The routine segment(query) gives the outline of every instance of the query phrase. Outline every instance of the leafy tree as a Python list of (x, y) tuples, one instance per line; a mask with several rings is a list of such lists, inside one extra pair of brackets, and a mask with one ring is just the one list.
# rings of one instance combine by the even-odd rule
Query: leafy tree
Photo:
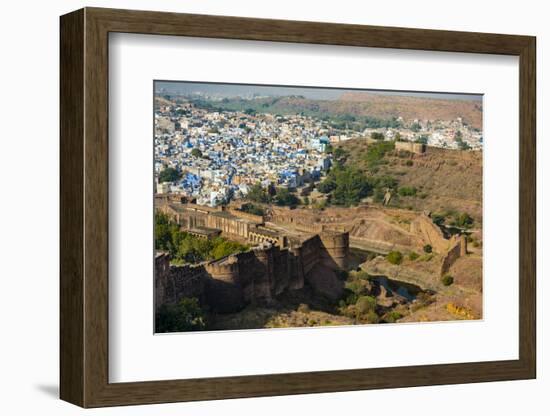
[(193, 157), (200, 158), (204, 155), (203, 154), (201, 150), (197, 148), (193, 148), (191, 151), (191, 154)]
[(360, 296), (355, 304), (357, 313), (361, 315), (365, 315), (369, 313), (370, 312), (375, 312), (377, 304), (376, 299), (375, 297), (371, 296)]
[(383, 140), (382, 142), (374, 143), (369, 144), (367, 148), (366, 158), (367, 166), (371, 169), (381, 164), (384, 157), (388, 152), (395, 149), (395, 143), (392, 141), (387, 142)]
[(386, 138), (385, 137), (382, 133), (378, 132), (372, 132), (371, 134), (371, 138), (375, 140), (382, 141)]
[(156, 212), (155, 217), (155, 248), (158, 250), (166, 250), (176, 262), (191, 263), (197, 263), (209, 260), (215, 260), (231, 254), (247, 250), (248, 246), (236, 242), (232, 242), (220, 237), (210, 240), (202, 239), (180, 230), (178, 225), (173, 222), (164, 214)]
[(337, 159), (341, 159), (342, 157), (346, 156), (346, 151), (340, 147), (336, 147), (333, 152), (333, 156)]
[(179, 303), (174, 305), (168, 304), (163, 304), (159, 309), (156, 315), (155, 331), (160, 333), (204, 330), (206, 327), (206, 320), (205, 315), (200, 306), (197, 298), (183, 298)]
[(441, 279), (442, 284), (445, 286), (449, 286), (453, 284), (454, 282), (454, 278), (450, 275), (444, 275)]
[(402, 253), (398, 251), (392, 251), (387, 255), (387, 259), (391, 264), (398, 265), (402, 263), (403, 257)]
[(265, 215), (265, 210), (260, 206), (254, 204), (248, 203), (247, 204), (243, 204), (241, 207), (241, 211), (251, 214), (261, 216)]
[(244, 246), (236, 242), (229, 241), (222, 238), (217, 238), (213, 243), (213, 247), (210, 251), (210, 256), (215, 260), (217, 260), (243, 250)]
[(472, 226), (474, 221), (472, 217), (468, 214), (468, 213), (465, 212), (458, 214), (455, 215), (451, 225), (453, 225), (457, 227), (468, 228)]
[(258, 183), (251, 186), (247, 194), (247, 198), (252, 201), (260, 203), (267, 203), (271, 202), (271, 198), (269, 194), (264, 189), (261, 185), (262, 184)]
[(318, 184), (317, 185), (317, 189), (319, 192), (327, 194), (331, 192), (336, 188), (336, 184), (334, 180), (332, 178), (328, 178)]
[(176, 169), (171, 167), (166, 168), (160, 172), (159, 177), (159, 183), (168, 182), (174, 182), (180, 179), (181, 175)]
[(276, 201), (277, 205), (284, 206), (294, 206), (298, 204), (299, 203), (299, 199), (292, 193), (286, 188), (281, 188), (277, 189), (276, 197)]
[(424, 252), (430, 254), (428, 253), (432, 253), (433, 249), (431, 245), (429, 244), (427, 244), (423, 246), (423, 250)]
[(445, 214), (441, 213), (433, 213), (432, 215), (431, 213), (431, 218), (434, 224), (441, 226), (442, 225), (445, 223)]
[(168, 216), (159, 212), (155, 212), (155, 228), (154, 232), (155, 236), (155, 249), (160, 250), (168, 251), (172, 256), (175, 254), (176, 246), (173, 240), (174, 232), (178, 232), (178, 226), (174, 223), (169, 220)]
[(416, 122), (411, 125), (411, 131), (415, 132), (419, 132), (421, 129), (421, 125), (417, 122)]
[(331, 170), (330, 175), (335, 185), (334, 190), (333, 188), (331, 202), (337, 205), (349, 206), (358, 204), (362, 198), (366, 197), (372, 189), (367, 177), (360, 171), (356, 168), (352, 167), (337, 167)]

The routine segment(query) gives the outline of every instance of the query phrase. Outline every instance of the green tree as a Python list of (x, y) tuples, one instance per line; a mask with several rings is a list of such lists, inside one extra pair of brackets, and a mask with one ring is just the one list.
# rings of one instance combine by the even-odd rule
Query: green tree
[(247, 204), (243, 204), (241, 207), (241, 211), (251, 214), (261, 216), (265, 215), (265, 210), (260, 206), (254, 204), (248, 203)]
[(429, 244), (427, 244), (423, 246), (423, 250), (424, 252), (430, 254), (428, 253), (432, 253), (433, 249), (431, 245)]
[(398, 265), (402, 263), (403, 257), (402, 253), (398, 251), (390, 251), (387, 256), (387, 259), (391, 264)]
[(454, 278), (450, 275), (444, 275), (441, 279), (442, 284), (445, 286), (449, 286), (453, 284), (454, 280)]
[(173, 238), (175, 233), (178, 232), (178, 226), (170, 220), (168, 216), (159, 212), (155, 212), (155, 228), (154, 232), (155, 242), (155, 249), (167, 251), (173, 256), (175, 255), (177, 244), (175, 243)]
[(375, 140), (382, 141), (386, 138), (385, 137), (382, 133), (378, 132), (372, 132), (371, 134), (371, 138)]
[(338, 147), (334, 149), (333, 155), (336, 159), (340, 159), (346, 156), (346, 151), (340, 147)]
[(276, 197), (276, 201), (277, 205), (284, 206), (294, 206), (298, 204), (299, 203), (299, 199), (292, 193), (286, 188), (281, 188), (277, 189)]
[(168, 182), (174, 182), (180, 179), (181, 175), (176, 169), (171, 167), (166, 168), (160, 172), (159, 177), (159, 183)]
[(355, 305), (357, 313), (361, 315), (365, 315), (371, 312), (375, 312), (377, 304), (376, 299), (375, 297), (371, 296), (363, 296), (359, 297)]
[(464, 212), (459, 214), (455, 214), (454, 218), (451, 225), (458, 227), (467, 228), (471, 227), (473, 225), (474, 221), (472, 217), (468, 214), (468, 213)]
[(368, 195), (372, 189), (367, 177), (360, 171), (356, 168), (352, 167), (337, 167), (331, 170), (330, 174), (334, 182), (335, 186), (332, 192), (332, 197), (331, 202), (337, 205), (349, 206), (356, 205), (360, 202), (360, 200)]
[(206, 320), (205, 315), (200, 306), (197, 298), (183, 298), (179, 303), (174, 305), (168, 304), (163, 304), (159, 309), (156, 315), (155, 329), (157, 333), (192, 331), (203, 330), (206, 328)]
[(367, 146), (367, 151), (365, 160), (369, 169), (374, 168), (382, 163), (386, 153), (395, 149), (395, 143), (392, 141), (384, 141), (376, 143), (372, 143)]
[(271, 202), (271, 198), (269, 194), (263, 188), (260, 183), (258, 183), (251, 186), (247, 194), (247, 198), (252, 201), (260, 203), (267, 203)]
[(191, 154), (193, 157), (200, 158), (204, 155), (203, 154), (201, 150), (197, 148), (193, 148), (191, 151)]
[(328, 178), (323, 181), (317, 184), (317, 189), (319, 192), (327, 194), (331, 192), (336, 188), (336, 184), (335, 182), (332, 178)]

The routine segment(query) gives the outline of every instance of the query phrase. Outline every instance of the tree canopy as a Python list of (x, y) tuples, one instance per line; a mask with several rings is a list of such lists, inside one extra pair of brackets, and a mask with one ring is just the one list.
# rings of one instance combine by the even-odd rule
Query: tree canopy
[(167, 182), (174, 182), (180, 179), (181, 175), (176, 169), (171, 167), (166, 168), (160, 172), (159, 177), (159, 181), (160, 183)]
[(262, 203), (270, 203), (271, 201), (271, 197), (269, 193), (264, 189), (260, 183), (258, 183), (251, 186), (247, 194), (247, 199), (248, 199), (255, 202)]
[(177, 332), (197, 330), (202, 330), (206, 328), (206, 320), (205, 315), (196, 298), (184, 298), (177, 304), (163, 304), (159, 309), (156, 315), (155, 324), (155, 330), (160, 333), (171, 332)]
[(299, 199), (292, 193), (286, 188), (278, 188), (276, 194), (276, 201), (277, 205), (284, 206), (294, 206), (298, 204), (299, 203)]
[(217, 260), (235, 253), (246, 251), (248, 246), (219, 237), (211, 239), (202, 239), (180, 230), (178, 225), (174, 223), (164, 214), (156, 212), (155, 217), (155, 249), (160, 250), (168, 251), (175, 262), (186, 263), (197, 263), (210, 260)]
[(193, 148), (191, 151), (191, 155), (194, 157), (199, 158), (201, 158), (203, 155), (201, 150), (197, 148)]

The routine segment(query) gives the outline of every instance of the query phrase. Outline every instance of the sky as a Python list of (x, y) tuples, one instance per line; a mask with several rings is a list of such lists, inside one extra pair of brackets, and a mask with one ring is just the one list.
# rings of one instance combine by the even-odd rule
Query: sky
[(356, 92), (360, 91), (383, 95), (393, 95), (444, 99), (469, 100), (482, 101), (482, 94), (448, 93), (400, 91), (394, 91), (370, 89), (353, 89), (331, 88), (257, 85), (220, 83), (210, 83), (179, 81), (154, 81), (154, 87), (155, 93), (181, 94), (202, 93), (224, 97), (234, 97), (239, 96), (243, 97), (255, 95), (270, 96), (280, 96), (299, 95), (309, 99), (328, 100), (337, 100), (343, 93), (350, 92)]

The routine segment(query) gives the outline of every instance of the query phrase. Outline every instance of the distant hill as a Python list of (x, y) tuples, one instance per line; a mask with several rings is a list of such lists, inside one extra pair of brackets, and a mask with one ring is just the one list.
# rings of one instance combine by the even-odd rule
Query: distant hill
[(347, 108), (354, 108), (356, 112), (368, 114), (369, 116), (385, 119), (402, 116), (406, 120), (420, 119), (418, 120), (451, 120), (460, 117), (467, 123), (476, 128), (482, 129), (482, 107), (480, 101), (472, 100), (455, 100), (432, 98), (374, 94), (366, 92), (348, 92), (342, 94), (338, 102), (342, 109)]
[[(349, 123), (351, 128), (354, 122), (367, 122), (367, 127), (392, 127), (391, 121), (401, 116), (406, 121), (417, 119), (422, 120), (451, 120), (462, 117), (465, 122), (481, 130), (482, 118), (481, 103), (477, 101), (441, 99), (393, 95), (389, 96), (360, 92), (344, 93), (338, 100), (319, 100), (306, 98), (302, 96), (262, 97), (253, 99), (237, 98), (227, 98), (220, 100), (191, 99), (195, 105), (216, 110), (243, 111), (286, 115), (301, 114), (326, 119), (330, 118), (344, 123)], [(366, 127), (363, 123), (360, 128)]]

